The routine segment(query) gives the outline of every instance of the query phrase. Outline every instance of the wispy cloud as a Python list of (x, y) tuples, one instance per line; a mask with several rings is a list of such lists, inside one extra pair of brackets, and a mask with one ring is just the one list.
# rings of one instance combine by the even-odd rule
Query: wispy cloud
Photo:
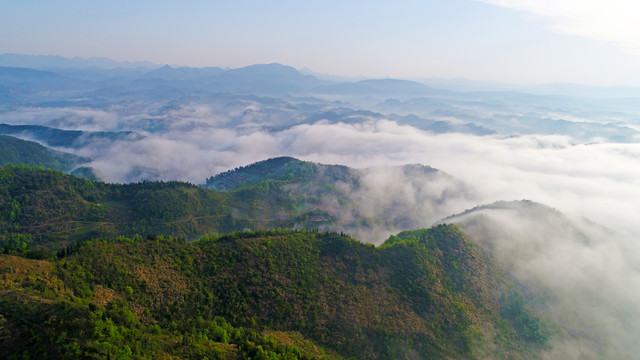
[(633, 0), (612, 0), (608, 1), (596, 0), (530, 0), (526, 1), (516, 0), (477, 0), (483, 2), (524, 12), (544, 18), (549, 22), (551, 30), (564, 34), (588, 37), (596, 40), (605, 41), (617, 44), (629, 52), (640, 55), (640, 22), (638, 22), (638, 13), (640, 13), (640, 3)]

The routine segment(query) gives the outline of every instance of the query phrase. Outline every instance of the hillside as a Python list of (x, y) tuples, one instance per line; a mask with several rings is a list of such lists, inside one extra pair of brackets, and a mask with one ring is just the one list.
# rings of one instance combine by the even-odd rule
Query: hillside
[(0, 245), (19, 249), (29, 246), (43, 246), (54, 249), (99, 236), (110, 238), (120, 235), (170, 234), (174, 236), (192, 239), (205, 233), (213, 231), (225, 232), (242, 229), (243, 224), (234, 226), (234, 218), (228, 211), (229, 196), (185, 183), (171, 182), (140, 183), (123, 185), (94, 182), (54, 171), (30, 168), (23, 166), (9, 166), (0, 169)]
[(211, 232), (224, 233), (246, 229), (265, 229), (279, 227), (293, 229), (319, 229), (325, 231), (344, 231), (379, 245), (389, 235), (397, 231), (428, 226), (442, 213), (447, 213), (447, 200), (465, 195), (464, 186), (437, 170), (419, 165), (390, 168), (355, 170), (342, 166), (317, 164), (289, 158), (274, 158), (207, 179), (208, 186), (228, 190), (216, 191), (181, 182), (147, 182), (128, 184), (108, 184), (77, 179), (61, 173), (16, 166), (0, 168), (0, 176), (5, 180), (0, 183), (0, 246), (23, 247), (22, 242), (32, 246), (44, 245), (52, 249), (100, 236), (104, 237), (167, 234), (192, 240)]
[[(49, 260), (47, 276), (60, 276), (61, 265), (85, 275), (71, 285), (46, 277), (34, 284), (61, 283), (72, 289), (80, 281), (75, 297), (106, 296), (105, 312), (115, 293), (124, 293), (128, 308), (137, 318), (135, 335), (109, 341), (125, 341), (134, 353), (150, 352), (189, 357), (174, 345), (189, 334), (200, 334), (193, 324), (179, 325), (195, 313), (209, 319), (197, 326), (225, 328), (230, 337), (218, 345), (217, 337), (204, 345), (201, 355), (214, 348), (228, 350), (228, 358), (248, 356), (240, 345), (251, 328), (253, 336), (275, 345), (297, 344), (327, 356), (358, 357), (366, 352), (368, 358), (412, 358), (413, 351), (438, 358), (536, 358), (541, 351), (552, 358), (566, 358), (575, 352), (587, 358), (628, 358), (629, 350), (635, 348), (633, 307), (635, 287), (618, 287), (618, 279), (629, 272), (626, 260), (618, 262), (617, 268), (603, 271), (609, 259), (626, 259), (623, 253), (610, 253), (611, 232), (588, 221), (571, 218), (558, 211), (530, 201), (489, 203), (445, 219), (461, 228), (443, 225), (429, 230), (400, 231), (376, 248), (370, 244), (390, 228), (376, 227), (375, 219), (389, 213), (410, 223), (412, 216), (428, 216), (403, 191), (432, 205), (456, 194), (429, 192), (430, 180), (448, 184), (452, 180), (437, 170), (425, 166), (356, 170), (345, 167), (274, 158), (215, 176), (209, 183), (227, 184), (220, 192), (181, 182), (105, 184), (62, 174), (61, 172), (16, 165), (0, 168), (0, 245), (6, 254)], [(351, 230), (369, 229), (357, 238), (362, 244), (337, 233), (273, 231), (270, 228), (315, 229), (354, 224)], [(33, 285), (33, 276), (10, 284), (23, 284), (43, 292), (42, 285)], [(85, 333), (80, 343), (106, 352)], [(134, 350), (129, 341), (164, 343)], [(45, 295), (18, 293), (16, 299), (33, 300)], [(17, 305), (13, 302), (0, 313), (6, 319)], [(57, 314), (60, 309), (37, 310), (38, 314)], [(82, 314), (91, 323), (94, 309)], [(252, 228), (258, 232), (233, 233)]]
[(121, 238), (114, 242), (96, 240), (62, 251), (59, 260), (31, 260), (0, 254), (2, 294), (0, 298), (0, 358), (138, 358), (283, 359), (356, 358), (360, 359), (467, 358), (538, 358), (550, 334), (546, 324), (528, 312), (515, 288), (500, 278), (485, 257), (454, 226), (440, 226), (432, 229), (401, 233), (379, 249), (334, 233), (272, 231), (257, 233), (237, 233), (230, 236), (211, 235), (193, 244), (167, 237), (154, 237), (147, 240)]
[(452, 213), (451, 209), (459, 202), (466, 202), (473, 199), (473, 192), (469, 186), (443, 172), (428, 166), (418, 165), (356, 169), (338, 165), (328, 165), (302, 161), (287, 156), (263, 161), (216, 175), (207, 179), (205, 188), (230, 191), (237, 200), (234, 205), (239, 213), (247, 214), (249, 219), (263, 219), (258, 223), (262, 229), (277, 226), (335, 231), (342, 231), (379, 245), (390, 235), (403, 230), (427, 227), (444, 216)]
[(246, 186), (254, 184), (264, 180), (277, 180), (289, 183), (311, 180), (318, 172), (316, 164), (301, 161), (291, 157), (280, 157), (266, 160), (218, 174), (207, 179), (205, 187), (214, 190), (232, 190), (240, 186)]
[(0, 135), (0, 166), (8, 164), (22, 164), (32, 166), (48, 168), (56, 170), (69, 172), (79, 165), (90, 161), (89, 159), (70, 154), (57, 151), (47, 148), (35, 142), (18, 139), (10, 136)]

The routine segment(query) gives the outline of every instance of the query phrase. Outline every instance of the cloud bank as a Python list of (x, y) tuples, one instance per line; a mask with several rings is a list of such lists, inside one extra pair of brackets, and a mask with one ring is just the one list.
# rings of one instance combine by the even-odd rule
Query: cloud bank
[(638, 245), (634, 238), (630, 238), (580, 218), (568, 217), (557, 211), (534, 203), (516, 202), (512, 203), (501, 203), (477, 209), (445, 221), (460, 224), (466, 234), (485, 249), (499, 265), (519, 283), (525, 285), (531, 293), (529, 305), (550, 319), (562, 325), (566, 333), (551, 340), (553, 347), (546, 352), (546, 359), (625, 359), (640, 351), (637, 339), (640, 329), (640, 277)]

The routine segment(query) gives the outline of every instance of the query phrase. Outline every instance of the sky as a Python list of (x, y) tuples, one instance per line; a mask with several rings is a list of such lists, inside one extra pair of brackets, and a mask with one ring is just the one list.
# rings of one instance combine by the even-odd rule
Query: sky
[(114, 0), (106, 2), (71, 0), (0, 0), (0, 53), (94, 57), (105, 57), (123, 61), (150, 61), (160, 64), (195, 66), (241, 67), (252, 64), (276, 62), (317, 72), (343, 76), (411, 78), (463, 78), (521, 84), (536, 84), (561, 82), (594, 85), (640, 85), (640, 23), (636, 19), (640, 4), (633, 0), (499, 0), (345, 1), (323, 0), (298, 1), (286, 0), (259, 1), (147, 0), (130, 1)]

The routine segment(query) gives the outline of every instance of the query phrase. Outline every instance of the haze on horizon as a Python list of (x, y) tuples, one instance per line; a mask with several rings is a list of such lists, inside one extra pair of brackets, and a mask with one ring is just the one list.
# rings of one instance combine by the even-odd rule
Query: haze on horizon
[(201, 67), (214, 66), (236, 68), (252, 64), (276, 62), (317, 72), (345, 76), (412, 78), (463, 78), (519, 84), (535, 84), (560, 82), (593, 85), (640, 85), (640, 25), (635, 18), (640, 5), (630, 0), (614, 0), (606, 2), (591, 0), (528, 1), (498, 0), (405, 1), (400, 3), (388, 1), (365, 2), (311, 1), (300, 2), (281, 0), (268, 2), (248, 1), (229, 2), (192, 0), (180, 2), (160, 1), (113, 1), (106, 3), (86, 2), (75, 0), (52, 2), (28, 0), (17, 2), (4, 2), (0, 14), (0, 53), (94, 57), (105, 57), (123, 61), (151, 61), (155, 63)]

